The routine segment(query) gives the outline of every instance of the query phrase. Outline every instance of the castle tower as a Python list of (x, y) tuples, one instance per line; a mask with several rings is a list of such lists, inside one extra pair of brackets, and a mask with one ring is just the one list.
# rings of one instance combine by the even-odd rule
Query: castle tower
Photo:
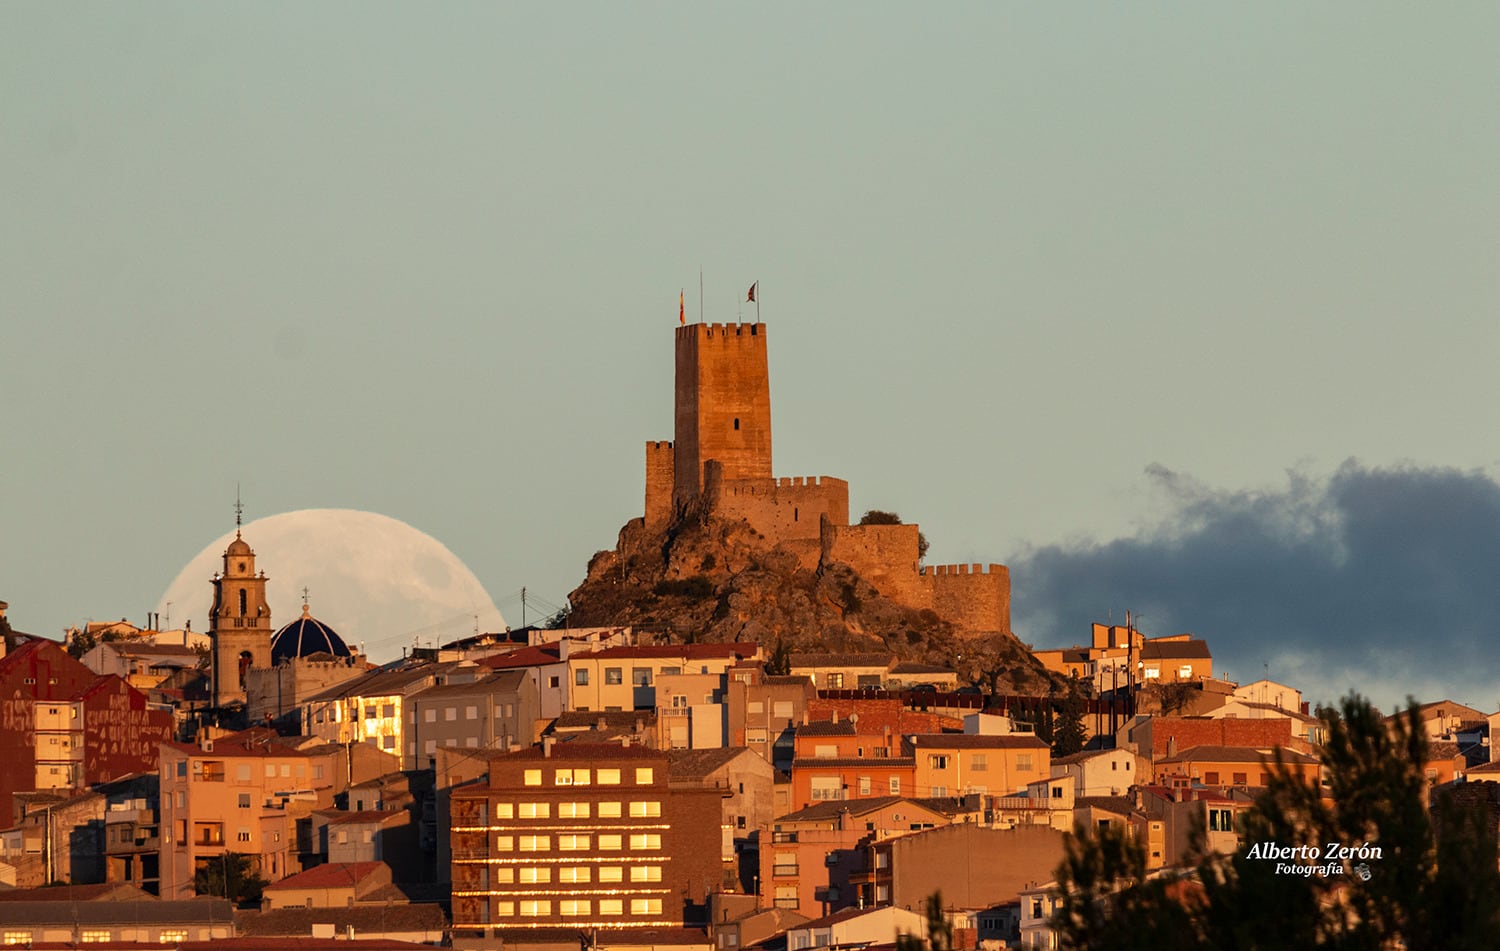
[(216, 708), (246, 700), (244, 678), (247, 669), (271, 667), (271, 617), (265, 594), (267, 579), (263, 571), (256, 574), (254, 553), (238, 532), (224, 553), (224, 568), (213, 578), (214, 598), (209, 621), (212, 661), (213, 703)]
[(770, 399), (765, 324), (706, 324), (700, 323), (677, 328), (675, 352), (675, 439), (673, 445), (673, 502), (679, 506), (697, 498), (703, 490), (706, 463), (711, 459), (721, 463), (723, 480), (772, 479)]

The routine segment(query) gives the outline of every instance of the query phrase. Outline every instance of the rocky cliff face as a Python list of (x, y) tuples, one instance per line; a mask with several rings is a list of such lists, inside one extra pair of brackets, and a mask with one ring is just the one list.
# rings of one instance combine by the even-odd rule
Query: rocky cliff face
[(1055, 681), (1012, 635), (968, 636), (932, 611), (918, 611), (892, 602), (845, 563), (821, 563), (809, 569), (797, 550), (774, 544), (743, 521), (698, 515), (676, 522), (662, 532), (650, 532), (639, 518), (622, 528), (616, 549), (598, 552), (589, 563), (587, 578), (571, 595), (570, 626), (630, 624), (640, 630), (664, 633), (675, 641), (757, 641), (772, 650), (778, 643), (788, 650), (850, 652), (889, 650), (904, 659), (953, 666), (963, 681), (1006, 693), (1046, 693)]

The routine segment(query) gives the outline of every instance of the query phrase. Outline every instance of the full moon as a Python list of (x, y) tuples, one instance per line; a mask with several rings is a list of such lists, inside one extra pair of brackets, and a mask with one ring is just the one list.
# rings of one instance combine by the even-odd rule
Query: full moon
[[(452, 552), (434, 538), (398, 520), (370, 512), (336, 509), (307, 509), (265, 517), (242, 526), (241, 533), (254, 552), (257, 572), (264, 572), (273, 632), (301, 615), (304, 587), (311, 614), (334, 629), (354, 651), (362, 649), (375, 663), (390, 660), (402, 647), (419, 641), (424, 646), (481, 632), (505, 631), (502, 615), (478, 579)], [(231, 531), (209, 544), (184, 567), (162, 596), (158, 608), (164, 621), (177, 628), (190, 620), (195, 631), (206, 631), (213, 597), (211, 578), (223, 569), (222, 555), (234, 536)]]

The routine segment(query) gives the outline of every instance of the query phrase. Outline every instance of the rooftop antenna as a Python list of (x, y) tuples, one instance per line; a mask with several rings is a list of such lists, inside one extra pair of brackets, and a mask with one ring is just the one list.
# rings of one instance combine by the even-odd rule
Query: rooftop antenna
[(241, 500), (240, 485), (237, 481), (236, 490), (236, 500), (235, 504), (236, 520), (236, 537), (240, 538), (240, 530), (242, 523), (242, 518), (243, 506)]

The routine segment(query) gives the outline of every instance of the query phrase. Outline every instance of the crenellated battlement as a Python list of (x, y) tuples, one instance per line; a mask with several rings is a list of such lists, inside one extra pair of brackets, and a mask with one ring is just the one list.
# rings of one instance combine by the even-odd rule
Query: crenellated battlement
[(672, 450), (674, 446), (673, 441), (662, 440), (657, 441), (646, 441), (646, 448), (648, 453), (658, 453)]
[(952, 564), (925, 566), (921, 569), (921, 574), (925, 576), (935, 576), (939, 577), (948, 576), (997, 574), (1008, 571), (1005, 565), (991, 563), (987, 565), (975, 563), (976, 564)]
[(697, 323), (679, 327), (676, 332), (679, 338), (686, 336), (725, 340), (733, 338), (754, 338), (757, 343), (763, 344), (765, 339), (765, 325), (761, 323)]
[(726, 496), (767, 497), (777, 495), (789, 490), (805, 489), (841, 491), (847, 493), (848, 484), (846, 480), (830, 476), (799, 476), (795, 477), (779, 477), (768, 480), (731, 480), (723, 482), (721, 492)]

